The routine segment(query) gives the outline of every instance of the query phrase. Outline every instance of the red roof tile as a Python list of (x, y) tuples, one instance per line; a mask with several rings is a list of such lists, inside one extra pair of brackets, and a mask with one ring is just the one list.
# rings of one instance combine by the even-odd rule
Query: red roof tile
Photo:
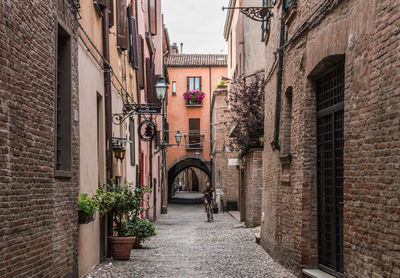
[(218, 66), (223, 67), (227, 66), (227, 55), (211, 54), (171, 54), (165, 58), (165, 64), (169, 67), (192, 67), (213, 66)]

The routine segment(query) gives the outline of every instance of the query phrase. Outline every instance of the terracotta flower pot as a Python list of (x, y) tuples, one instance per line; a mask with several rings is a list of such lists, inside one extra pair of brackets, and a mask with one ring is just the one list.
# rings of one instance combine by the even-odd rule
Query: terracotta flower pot
[(135, 241), (135, 237), (119, 237), (109, 236), (108, 238), (110, 250), (111, 250), (111, 256), (116, 260), (129, 260), (130, 256), (131, 250)]
[(141, 241), (138, 239), (136, 239), (134, 244), (133, 245), (133, 249), (137, 249), (141, 247)]

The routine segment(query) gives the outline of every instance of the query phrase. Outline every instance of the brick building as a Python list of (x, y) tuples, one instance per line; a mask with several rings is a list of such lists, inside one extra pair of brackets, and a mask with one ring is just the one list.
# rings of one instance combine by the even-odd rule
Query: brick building
[(78, 230), (77, 221), (78, 215), (76, 207), (78, 195), (79, 147), (78, 105), (78, 56), (76, 14), (77, 9), (76, 2), (71, 0), (61, 1), (1, 1), (0, 6), (0, 135), (0, 239), (0, 277), (77, 277), (77, 234)]
[(219, 86), (213, 93), (211, 108), (212, 140), (213, 141), (212, 150), (212, 154), (213, 158), (212, 163), (212, 173), (213, 183), (216, 189), (216, 196), (221, 208), (230, 209), (237, 209), (239, 205), (239, 170), (238, 153), (231, 148), (230, 147), (230, 137), (229, 139), (230, 130), (226, 123), (228, 119), (229, 113), (227, 102), (227, 87), (223, 86)]
[(400, 277), (399, 172), (400, 150), (400, 84), (399, 59), (400, 37), (400, 1), (333, 1), (299, 1), (279, 0), (271, 3), (273, 15), (264, 34), (266, 46), (266, 86), (264, 166), (263, 215), (262, 219), (261, 244), (275, 259), (299, 273), (305, 268), (313, 269), (315, 277), (322, 277), (322, 271), (337, 277)]

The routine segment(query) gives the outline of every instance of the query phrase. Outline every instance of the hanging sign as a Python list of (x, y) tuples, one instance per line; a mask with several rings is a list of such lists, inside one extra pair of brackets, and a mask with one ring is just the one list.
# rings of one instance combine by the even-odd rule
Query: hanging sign
[(156, 135), (157, 129), (156, 131), (156, 126), (154, 122), (150, 120), (145, 120), (140, 123), (138, 128), (139, 130), (139, 135), (141, 139), (142, 140), (148, 142), (152, 141), (153, 139)]

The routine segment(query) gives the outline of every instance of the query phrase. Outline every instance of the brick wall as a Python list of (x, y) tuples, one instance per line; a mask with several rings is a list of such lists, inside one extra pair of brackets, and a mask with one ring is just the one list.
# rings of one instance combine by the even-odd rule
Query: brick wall
[[(261, 244), (273, 257), (286, 266), (297, 271), (303, 267), (317, 267), (318, 259), (316, 135), (316, 102), (314, 79), (344, 58), (345, 65), (344, 139), (344, 277), (396, 277), (400, 275), (399, 190), (400, 132), (399, 128), (400, 114), (400, 79), (398, 52), (400, 48), (399, 15), (400, 1), (331, 1), (332, 5), (312, 26), (285, 49), (284, 54), (280, 141), (281, 151), (271, 148), (274, 130), (277, 71), (273, 71), (272, 77), (266, 85), (266, 100), (264, 166), (263, 219), (261, 235)], [(297, 13), (286, 26), (289, 40), (298, 28), (322, 1), (298, 1)], [(279, 47), (279, 17), (272, 17), (271, 30), (266, 49), (267, 60), (266, 71), (270, 72), (274, 59), (274, 51)], [(286, 108), (285, 92), (292, 89), (292, 113), (289, 148), (287, 138), (287, 126), (284, 115)], [(280, 5), (273, 10), (273, 14), (280, 14)], [(287, 146), (290, 150), (291, 160), (287, 156)]]
[(244, 184), (241, 184), (244, 188), (245, 203), (242, 203), (246, 206), (245, 211), (245, 217), (244, 219), (246, 226), (250, 227), (259, 226), (261, 223), (262, 192), (263, 188), (262, 171), (263, 171), (262, 164), (262, 150), (253, 149), (243, 158), (244, 162)]
[(72, 178), (58, 179), (54, 178), (55, 152), (55, 83), (57, 14), (59, 19), (72, 33), (72, 97), (72, 115), (78, 111), (78, 87), (76, 29), (73, 23), (74, 18), (68, 8), (72, 1), (19, 1), (1, 1), (0, 7), (0, 169), (0, 277), (77, 277), (77, 216), (76, 203), (78, 196), (77, 176), (78, 170), (78, 126), (75, 120), (72, 125), (73, 151)]
[(229, 129), (225, 123), (228, 119), (229, 111), (228, 112), (226, 102), (227, 92), (226, 88), (221, 87), (215, 91), (213, 97), (213, 101), (212, 112), (214, 116), (213, 119), (213, 140), (216, 140), (213, 146), (213, 153), (214, 157), (213, 162), (213, 181), (215, 186), (222, 194), (220, 198), (222, 205), (226, 207), (227, 201), (233, 201), (238, 203), (239, 199), (239, 173), (236, 165), (229, 165), (229, 159), (237, 159), (238, 155), (236, 151), (230, 152), (226, 152), (226, 146), (230, 143), (229, 134)]

